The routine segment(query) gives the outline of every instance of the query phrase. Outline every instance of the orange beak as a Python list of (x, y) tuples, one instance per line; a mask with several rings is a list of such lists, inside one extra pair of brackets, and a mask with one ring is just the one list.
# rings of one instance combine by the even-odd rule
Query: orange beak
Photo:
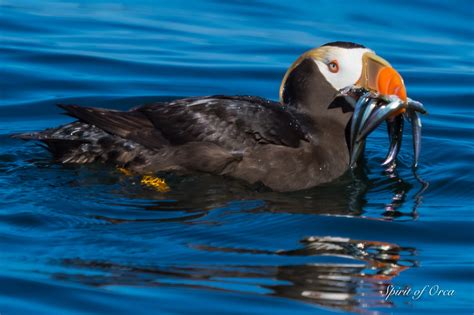
[(404, 82), (400, 74), (384, 59), (370, 52), (363, 54), (363, 64), (361, 77), (359, 79), (356, 84), (369, 90), (375, 91), (383, 95), (395, 95), (405, 102), (407, 101), (407, 95)]

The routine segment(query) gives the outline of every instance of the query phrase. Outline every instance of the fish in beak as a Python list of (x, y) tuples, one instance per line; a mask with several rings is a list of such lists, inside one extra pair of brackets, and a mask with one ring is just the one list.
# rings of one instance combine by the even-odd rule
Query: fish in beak
[(354, 86), (341, 93), (345, 95), (359, 95), (358, 99), (354, 106), (354, 112), (351, 125), (351, 134), (350, 138), (351, 156), (350, 164), (352, 168), (356, 167), (358, 159), (360, 158), (365, 147), (365, 138), (382, 123), (386, 120), (390, 142), (389, 151), (382, 165), (392, 167), (400, 150), (405, 117), (411, 121), (412, 126), (414, 153), (414, 161), (413, 166), (417, 167), (421, 144), (421, 122), (418, 113), (426, 113), (422, 104), (408, 98), (405, 85), (402, 77), (386, 60), (371, 52), (363, 54), (363, 63), (361, 76)]

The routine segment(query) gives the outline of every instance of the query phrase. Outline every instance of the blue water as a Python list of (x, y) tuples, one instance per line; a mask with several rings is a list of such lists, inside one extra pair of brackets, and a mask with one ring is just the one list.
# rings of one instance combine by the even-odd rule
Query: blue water
[[(401, 313), (408, 314), (471, 314), (474, 310), (473, 192), (474, 4), (470, 1), (318, 1), (108, 1), (1, 1), (0, 6), (0, 314), (141, 313), (176, 314), (192, 313), (239, 314)], [(247, 94), (276, 99), (280, 81), (288, 66), (304, 51), (335, 39), (363, 43), (391, 62), (405, 78), (409, 96), (424, 103), (430, 114), (423, 117), (423, 144), (418, 180), (410, 170), (412, 155), (408, 128), (396, 177), (387, 175), (379, 165), (387, 149), (386, 131), (381, 128), (371, 136), (366, 150), (367, 168), (355, 177), (346, 176), (333, 183), (302, 192), (284, 194), (253, 190), (237, 182), (209, 176), (168, 177), (172, 192), (162, 194), (141, 186), (137, 180), (100, 165), (77, 167), (53, 164), (46, 151), (36, 145), (9, 138), (10, 133), (42, 129), (70, 121), (54, 104), (68, 103), (124, 109), (150, 101), (209, 94)], [(452, 297), (424, 294), (417, 301), (410, 296), (385, 298), (384, 292), (391, 286), (416, 290), (428, 286), (453, 291)]]

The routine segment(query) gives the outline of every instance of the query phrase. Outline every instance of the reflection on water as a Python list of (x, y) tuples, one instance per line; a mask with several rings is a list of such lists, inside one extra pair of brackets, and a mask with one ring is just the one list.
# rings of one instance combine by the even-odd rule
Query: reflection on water
[[(108, 260), (63, 259), (63, 264), (68, 267), (85, 269), (86, 273), (55, 273), (54, 278), (100, 287), (119, 286), (159, 287), (164, 285), (263, 294), (294, 299), (322, 307), (369, 314), (374, 309), (395, 306), (391, 300), (385, 300), (386, 287), (403, 271), (417, 266), (415, 248), (380, 241), (358, 240), (343, 237), (329, 236), (324, 237), (312, 236), (301, 239), (299, 248), (283, 250), (271, 250), (233, 246), (229, 247), (194, 243), (186, 245), (193, 251), (241, 255), (297, 257), (323, 257), (323, 262), (299, 264), (257, 265), (224, 264), (220, 265), (187, 263), (174, 265), (134, 264), (115, 263)], [(378, 193), (385, 192), (392, 197), (385, 201), (378, 214), (370, 213), (371, 218), (387, 220), (415, 220), (418, 202), (413, 203), (412, 211), (404, 212), (396, 210), (404, 205), (407, 195), (413, 187), (398, 176), (396, 172), (386, 174), (382, 182), (373, 183), (364, 173), (349, 174), (337, 182), (307, 191), (284, 194), (274, 193), (266, 190), (250, 189), (247, 184), (206, 175), (181, 177), (171, 174), (162, 174), (173, 189), (170, 193), (162, 194), (137, 186), (139, 180), (114, 173), (109, 176), (118, 180), (122, 187), (127, 187), (126, 192), (120, 189), (114, 193), (129, 197), (127, 203), (107, 199), (102, 202), (112, 207), (130, 207), (143, 210), (151, 215), (138, 217), (125, 214), (95, 215), (94, 218), (113, 224), (128, 224), (180, 222), (190, 224), (222, 224), (210, 218), (211, 212), (233, 207), (232, 197), (239, 196), (246, 199), (233, 206), (241, 213), (255, 214), (262, 213), (326, 214), (346, 216), (367, 216), (363, 208), (370, 202), (368, 193), (376, 184)], [(149, 200), (142, 205), (132, 200)], [(423, 194), (424, 186), (420, 187), (417, 196)]]
[[(239, 248), (220, 248), (202, 245), (193, 245), (194, 249), (207, 251), (259, 255), (310, 256), (340, 257), (352, 260), (354, 262), (329, 262), (298, 265), (266, 266), (243, 266), (235, 265), (215, 266), (211, 265), (203, 266), (191, 264), (187, 267), (178, 266), (144, 266), (124, 265), (106, 261), (86, 261), (78, 259), (66, 259), (62, 263), (67, 266), (87, 270), (84, 274), (57, 273), (53, 276), (62, 280), (79, 282), (84, 284), (103, 287), (110, 286), (153, 286), (170, 285), (256, 293), (295, 299), (325, 307), (363, 313), (368, 313), (374, 308), (393, 305), (391, 301), (387, 301), (384, 294), (388, 285), (392, 284), (392, 279), (404, 270), (417, 266), (415, 249), (377, 241), (352, 240), (347, 238), (312, 236), (301, 240), (302, 248), (291, 250), (268, 251)], [(87, 275), (91, 271), (96, 271), (95, 275)]]
[[(364, 163), (363, 167), (353, 170), (352, 182), (349, 186), (351, 190), (351, 198), (348, 207), (362, 210), (364, 203), (360, 201), (366, 199), (369, 188), (375, 188), (375, 190), (380, 192), (384, 190), (389, 192), (389, 196), (384, 203), (383, 208), (385, 210), (382, 215), (384, 219), (402, 219), (407, 216), (407, 220), (412, 220), (418, 218), (417, 209), (422, 204), (423, 194), (429, 187), (429, 183), (422, 179), (417, 173), (417, 169), (412, 169), (413, 184), (407, 181), (401, 176), (396, 168), (389, 168), (383, 171), (383, 175), (377, 180), (371, 181), (367, 175), (368, 166)], [(416, 190), (412, 198), (413, 204), (408, 211), (401, 210), (407, 200), (409, 193), (412, 188)], [(418, 186), (415, 188), (414, 184)]]
[[(153, 190), (146, 188), (132, 192), (119, 192), (127, 194), (131, 198), (162, 199), (159, 201), (142, 207), (146, 210), (153, 211), (174, 210), (205, 211), (202, 213), (224, 206), (236, 196), (246, 200), (256, 200), (261, 204), (246, 210), (252, 212), (266, 211), (275, 212), (341, 215), (346, 216), (359, 216), (379, 219), (404, 221), (418, 218), (417, 209), (421, 203), (428, 184), (420, 178), (413, 172), (416, 186), (404, 180), (396, 171), (386, 172), (374, 181), (368, 178), (364, 171), (357, 170), (349, 173), (334, 182), (308, 190), (282, 194), (269, 191), (265, 188), (228, 179), (223, 179), (208, 175), (180, 177), (173, 174), (160, 174), (171, 186), (173, 192), (165, 194), (159, 194)], [(371, 202), (373, 192), (377, 193), (376, 202), (380, 202), (380, 195), (387, 195), (380, 206), (378, 212), (367, 214), (365, 210)], [(121, 179), (130, 184), (139, 185), (139, 178), (127, 178), (122, 175)], [(115, 218), (101, 217), (113, 223), (122, 223), (128, 221)], [(410, 190), (414, 190), (413, 197), (408, 198)], [(404, 204), (408, 201), (412, 204), (405, 208)], [(182, 198), (182, 192), (186, 192), (186, 198)], [(197, 214), (192, 214), (191, 219)]]

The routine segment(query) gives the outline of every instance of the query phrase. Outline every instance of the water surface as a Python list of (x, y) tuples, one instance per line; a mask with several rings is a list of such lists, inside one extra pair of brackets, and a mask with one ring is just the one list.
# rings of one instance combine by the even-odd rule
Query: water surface
[[(2, 1), (0, 5), (0, 292), (0, 314), (137, 313), (156, 312), (162, 314), (189, 313), (303, 314), (348, 312), (361, 313), (427, 313), (460, 314), (473, 312), (473, 145), (474, 51), (473, 4), (469, 1), (446, 2), (414, 1), (362, 1), (357, 4), (347, 1), (157, 1)], [(42, 129), (70, 121), (54, 104), (67, 103), (124, 109), (147, 102), (210, 94), (247, 94), (276, 99), (280, 82), (287, 68), (303, 51), (333, 40), (348, 40), (366, 45), (391, 62), (403, 74), (410, 97), (422, 101), (431, 113), (423, 118), (423, 148), (417, 180), (409, 167), (412, 160), (410, 141), (405, 141), (399, 160), (398, 174), (389, 175), (379, 166), (388, 147), (384, 128), (370, 136), (364, 170), (353, 176), (349, 174), (333, 183), (302, 192), (274, 193), (229, 180), (205, 175), (188, 177), (165, 175), (173, 191), (163, 194), (141, 186), (138, 178), (128, 177), (104, 165), (68, 166), (53, 164), (48, 153), (36, 145), (9, 138), (10, 133)], [(395, 297), (386, 300), (383, 294), (390, 285), (416, 290), (428, 285), (456, 291), (454, 296)]]

